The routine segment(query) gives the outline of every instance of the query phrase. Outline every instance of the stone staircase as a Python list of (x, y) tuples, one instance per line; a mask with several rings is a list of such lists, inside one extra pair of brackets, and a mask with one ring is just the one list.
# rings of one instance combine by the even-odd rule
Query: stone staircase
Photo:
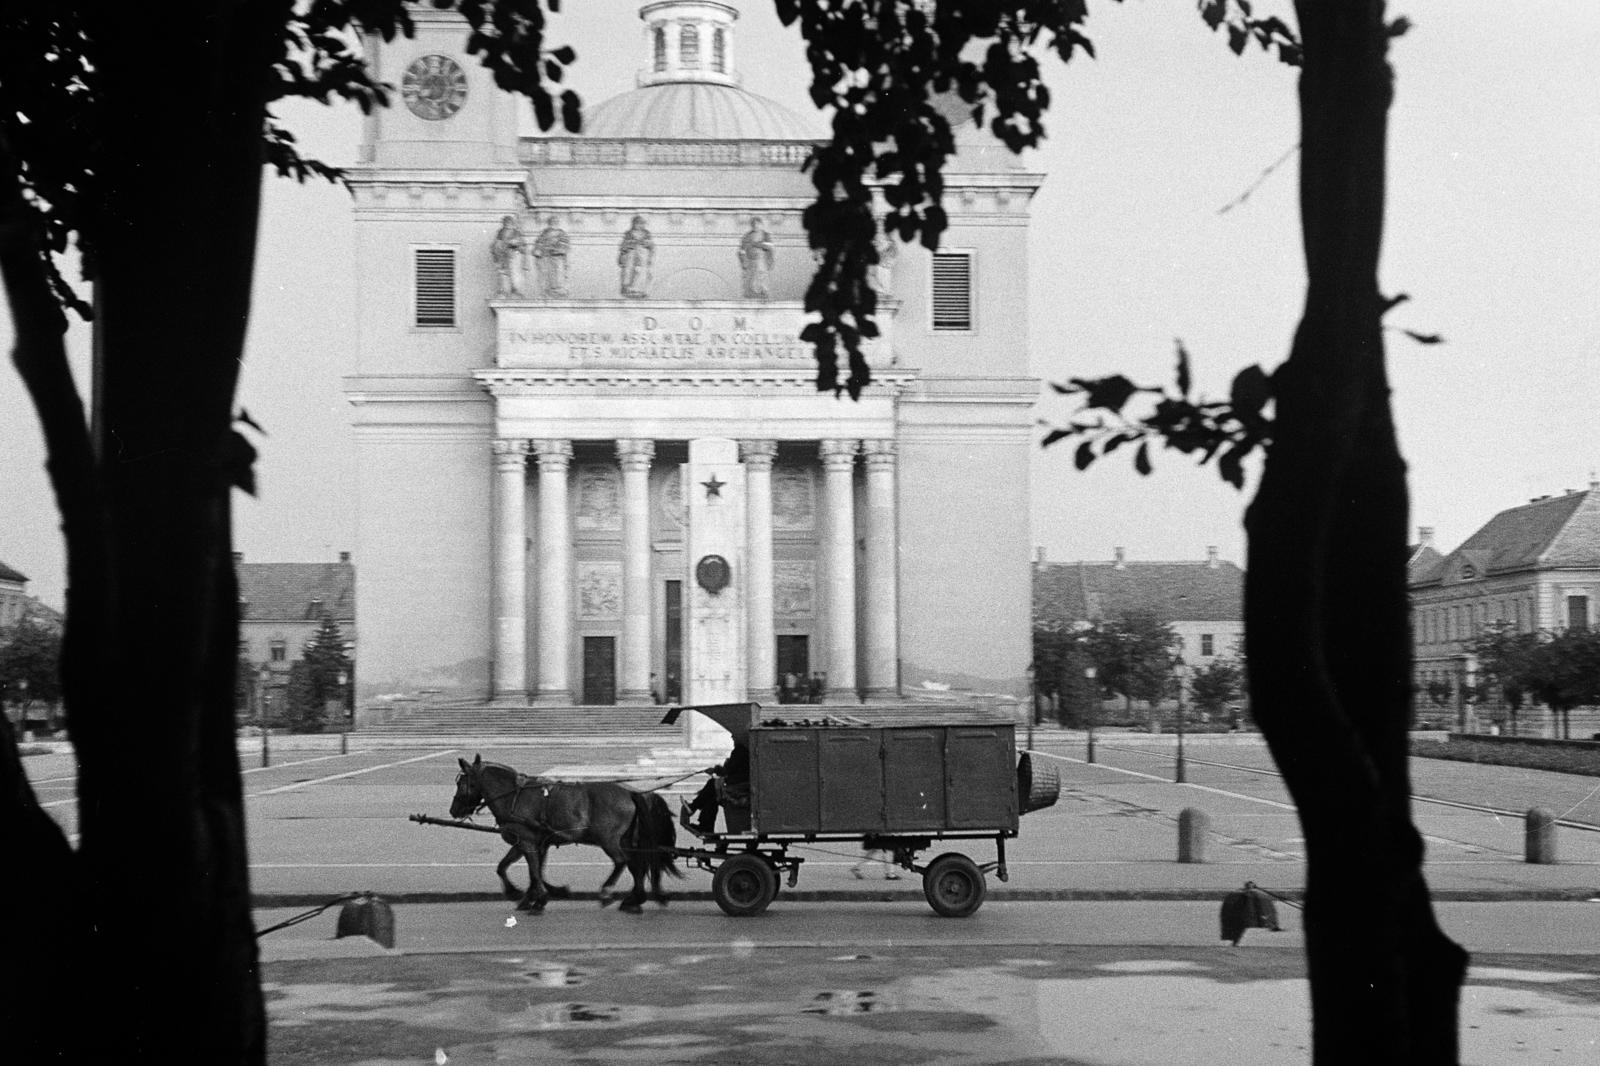
[(396, 710), (383, 722), (361, 726), (359, 734), (372, 737), (412, 737), (416, 738), (474, 736), (560, 738), (625, 738), (664, 744), (674, 744), (681, 735), (681, 726), (665, 726), (658, 724), (668, 708), (653, 706), (496, 706), (473, 703), (429, 703)]
[[(395, 709), (381, 722), (361, 725), (357, 735), (376, 738), (517, 737), (548, 739), (608, 738), (670, 747), (681, 742), (683, 726), (659, 724), (670, 707), (650, 705), (628, 706), (498, 706), (468, 701), (435, 701)], [(928, 720), (947, 714), (996, 713), (996, 708), (971, 705), (927, 704), (899, 701), (891, 703), (862, 705), (857, 703), (762, 705), (762, 720), (782, 719), (791, 722), (829, 718), (886, 724)]]

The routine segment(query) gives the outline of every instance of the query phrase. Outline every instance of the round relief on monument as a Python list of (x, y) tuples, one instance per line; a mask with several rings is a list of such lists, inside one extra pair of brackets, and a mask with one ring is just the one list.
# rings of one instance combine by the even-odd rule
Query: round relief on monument
[(731, 578), (731, 567), (721, 555), (711, 554), (701, 558), (695, 566), (696, 582), (711, 595), (716, 595), (729, 585)]

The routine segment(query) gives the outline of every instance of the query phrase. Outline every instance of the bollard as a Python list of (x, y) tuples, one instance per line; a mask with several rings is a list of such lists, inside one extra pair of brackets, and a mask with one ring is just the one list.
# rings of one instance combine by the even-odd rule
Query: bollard
[(1548, 809), (1536, 807), (1528, 810), (1525, 819), (1525, 862), (1532, 864), (1557, 864), (1556, 849), (1556, 825), (1554, 816)]
[(1209, 827), (1209, 818), (1203, 811), (1193, 808), (1185, 808), (1180, 812), (1179, 821), (1178, 863), (1205, 863), (1205, 842)]
[(348, 754), (348, 732), (340, 732), (340, 754), (344, 755)]
[(392, 908), (388, 902), (370, 893), (365, 893), (345, 903), (338, 917), (335, 939), (351, 936), (366, 936), (386, 948), (393, 949), (395, 941), (395, 922)]

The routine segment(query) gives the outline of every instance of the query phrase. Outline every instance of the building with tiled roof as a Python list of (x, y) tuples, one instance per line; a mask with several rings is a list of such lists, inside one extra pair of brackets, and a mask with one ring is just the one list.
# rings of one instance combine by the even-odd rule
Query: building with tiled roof
[(1536, 499), (1498, 513), (1451, 553), (1413, 560), (1408, 572), (1414, 635), (1415, 678), (1420, 692), (1432, 681), (1448, 681), (1458, 695), (1454, 711), (1464, 720), (1466, 710), (1459, 700), (1462, 682), (1475, 683), (1476, 665), (1470, 650), (1472, 642), (1488, 627), (1506, 623), (1523, 634), (1592, 626), (1600, 619), (1600, 483), (1591, 482), (1589, 488)]
[(28, 577), (0, 561), (0, 629), (16, 624), (34, 601), (27, 594)]
[(325, 616), (336, 621), (352, 662), (356, 659), (355, 569), (348, 552), (340, 552), (338, 563), (246, 563), (241, 552), (233, 553), (239, 589), (240, 657), (253, 668), (248, 683), (263, 695), (269, 717), (279, 717), (291, 664), (302, 658), (306, 643), (317, 634)]
[(1129, 560), (1120, 546), (1110, 562), (1046, 563), (1041, 549), (1033, 568), (1033, 614), (1036, 626), (1067, 628), (1135, 615), (1147, 615), (1170, 624), (1181, 639), (1180, 651), (1188, 665), (1197, 666), (1236, 655), (1244, 635), (1243, 594), (1244, 571), (1235, 564), (1219, 559), (1215, 548), (1209, 548), (1205, 561), (1147, 562)]

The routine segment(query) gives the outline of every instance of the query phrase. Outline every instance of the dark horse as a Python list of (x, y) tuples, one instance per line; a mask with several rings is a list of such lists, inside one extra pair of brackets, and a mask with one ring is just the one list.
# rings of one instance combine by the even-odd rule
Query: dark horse
[(602, 907), (611, 902), (611, 890), (625, 867), (633, 875), (634, 885), (619, 909), (637, 914), (646, 895), (644, 880), (649, 877), (652, 898), (663, 905), (668, 901), (660, 886), (663, 873), (681, 877), (669, 849), (675, 844), (676, 828), (665, 801), (656, 793), (641, 793), (611, 782), (560, 782), (524, 775), (505, 765), (484, 762), (478, 755), (471, 764), (462, 759), (450, 810), (452, 817), (463, 818), (487, 806), (511, 849), (497, 870), (509, 897), (515, 890), (504, 872), (519, 851), (527, 860), (531, 883), (519, 902), (519, 909), (542, 910), (553, 893), (543, 881), (543, 865), (549, 847), (572, 843), (590, 844), (603, 850), (614, 863), (613, 871), (599, 889)]

